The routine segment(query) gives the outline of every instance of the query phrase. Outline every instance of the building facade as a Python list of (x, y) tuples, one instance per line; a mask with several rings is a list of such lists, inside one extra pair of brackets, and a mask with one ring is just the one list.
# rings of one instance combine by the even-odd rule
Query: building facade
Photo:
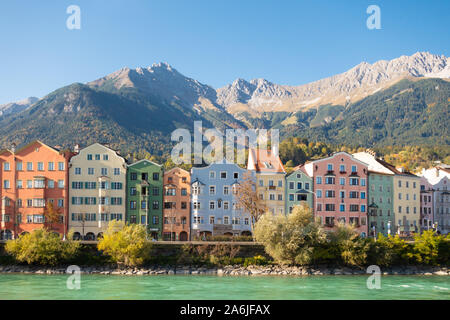
[(249, 214), (244, 212), (237, 207), (236, 196), (237, 186), (242, 180), (244, 174), (247, 170), (240, 168), (238, 165), (224, 161), (214, 163), (206, 167), (196, 168), (191, 168), (191, 238), (194, 239), (200, 237), (222, 235), (234, 236), (251, 234), (251, 219)]
[(313, 209), (313, 195), (314, 197), (313, 188), (313, 179), (306, 172), (303, 166), (299, 166), (294, 168), (293, 172), (286, 177), (286, 193), (285, 198), (286, 204), (285, 213), (291, 213), (294, 206), (304, 203), (308, 204), (309, 208)]
[(74, 239), (96, 240), (102, 236), (108, 225), (108, 221), (115, 220), (124, 221), (126, 212), (125, 210), (126, 196), (126, 174), (127, 168), (125, 159), (121, 156), (116, 151), (98, 143), (95, 143), (79, 151), (76, 155), (71, 158), (69, 172), (70, 185), (69, 190), (70, 199), (69, 210), (70, 215), (69, 226), (74, 232)]
[(440, 181), (432, 186), (435, 191), (434, 196), (434, 208), (435, 214), (434, 216), (437, 227), (437, 232), (443, 234), (448, 234), (450, 231), (450, 200), (449, 179), (446, 175)]
[(420, 227), (422, 231), (429, 230), (434, 228), (434, 193), (433, 186), (428, 182), (426, 178), (421, 177), (420, 182)]
[(164, 173), (164, 195), (163, 218), (163, 240), (178, 241), (186, 241), (190, 240), (190, 227), (191, 223), (190, 218), (191, 206), (190, 202), (191, 190), (191, 181), (189, 172), (180, 168), (174, 168)]
[(286, 193), (285, 184), (285, 178), (286, 172), (276, 150), (254, 149), (249, 149), (248, 164), (247, 169), (255, 173), (256, 185), (256, 191), (260, 199), (263, 200), (268, 212), (275, 214), (286, 214), (285, 207), (285, 200), (284, 198)]
[(352, 155), (357, 159), (368, 165), (369, 173), (368, 182), (369, 180), (368, 191), (368, 228), (369, 236), (375, 237), (380, 233), (385, 236), (394, 234), (394, 221), (393, 194), (394, 172), (385, 167), (380, 159), (377, 158), (375, 153), (371, 152), (359, 152)]
[(132, 164), (128, 165), (127, 176), (127, 213), (126, 220), (130, 223), (145, 225), (150, 238), (157, 240), (162, 238), (162, 217), (163, 195), (163, 167), (147, 159), (143, 159)]
[(360, 235), (364, 237), (368, 235), (367, 216), (368, 201), (367, 198), (368, 168), (367, 164), (355, 158), (351, 155), (345, 152), (338, 152), (329, 157), (311, 162), (305, 165), (305, 169), (309, 176), (313, 177), (314, 185), (315, 203), (314, 201), (315, 216), (319, 217), (326, 230), (331, 230), (335, 227), (337, 222), (341, 222), (354, 225)]
[(18, 235), (45, 227), (49, 230), (65, 236), (67, 232), (68, 212), (68, 162), (73, 153), (69, 151), (60, 151), (37, 140), (17, 150), (14, 145), (8, 150), (0, 151), (1, 209), (1, 224), (0, 239), (7, 239), (17, 238)]

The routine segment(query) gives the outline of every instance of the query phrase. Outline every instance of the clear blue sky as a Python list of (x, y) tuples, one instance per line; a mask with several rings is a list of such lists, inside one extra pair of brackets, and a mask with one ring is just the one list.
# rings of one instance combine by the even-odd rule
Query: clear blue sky
[[(184, 74), (216, 88), (226, 85), (239, 77), (249, 79), (262, 77), (279, 84), (298, 85), (343, 72), (364, 60), (371, 63), (381, 59), (389, 59), (422, 51), (450, 56), (450, 1), (350, 0), (342, 1), (302, 0), (225, 0), (133, 0), (123, 1), (113, 0), (27, 1), (0, 1), (0, 104), (32, 96), (41, 97), (58, 88), (76, 82), (91, 81), (123, 67), (148, 66), (155, 62), (165, 61)], [(369, 30), (366, 26), (366, 9), (371, 3), (381, 7), (381, 30)], [(66, 9), (71, 3), (81, 7), (81, 30), (68, 30)]]

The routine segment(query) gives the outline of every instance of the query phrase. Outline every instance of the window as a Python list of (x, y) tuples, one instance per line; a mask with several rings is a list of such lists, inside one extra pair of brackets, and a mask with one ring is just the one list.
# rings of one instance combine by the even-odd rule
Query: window
[(340, 178), (340, 185), (345, 185), (345, 178)]
[(340, 198), (343, 199), (345, 198), (345, 191), (340, 191)]
[(37, 170), (40, 171), (44, 171), (44, 163), (42, 162), (38, 162), (37, 165)]
[(224, 195), (228, 195), (229, 193), (229, 186), (224, 186), (223, 189), (223, 193)]
[(357, 166), (356, 165), (352, 165), (351, 169), (352, 167), (352, 173), (356, 173), (357, 171)]
[(152, 215), (152, 223), (155, 225), (159, 224), (159, 217), (154, 215), (153, 217)]
[(159, 209), (159, 201), (153, 201), (152, 206), (153, 209), (155, 210)]
[(214, 224), (215, 222), (215, 217), (214, 216), (210, 216), (209, 219), (209, 224)]
[(398, 195), (398, 199), (401, 200), (402, 199), (402, 195), (400, 192)]
[(88, 175), (94, 175), (95, 169), (93, 168), (88, 168)]
[(200, 208), (200, 202), (193, 202), (193, 209), (195, 210), (199, 210)]
[(143, 200), (141, 202), (141, 209), (147, 209), (147, 201)]
[(361, 205), (361, 212), (365, 212), (366, 210), (366, 206), (365, 205)]
[(141, 215), (141, 224), (144, 225), (146, 224), (146, 215)]
[(229, 210), (229, 202), (225, 201), (223, 205), (224, 210)]
[(209, 174), (209, 178), (211, 179), (215, 179), (215, 172), (214, 171), (210, 171)]
[(402, 182), (400, 179), (398, 182), (398, 187), (401, 187), (402, 185), (401, 181)]
[(186, 188), (182, 188), (181, 191), (181, 195), (183, 196), (187, 196), (187, 189)]
[(209, 194), (211, 195), (215, 195), (215, 186), (210, 186), (209, 189)]
[(345, 165), (340, 165), (340, 172), (343, 173), (347, 170), (345, 170)]
[(100, 154), (95, 154), (95, 160), (99, 161), (100, 159)]
[(309, 190), (309, 183), (305, 183), (305, 190)]
[(316, 184), (322, 184), (322, 177), (316, 177)]
[(159, 173), (153, 173), (153, 180), (155, 181), (159, 181)]
[(37, 198), (33, 199), (33, 207), (37, 207), (41, 208), (45, 207), (45, 199), (35, 199)]
[(359, 211), (359, 205), (353, 204), (350, 205), (350, 210), (351, 212), (355, 212)]
[(289, 189), (292, 190), (294, 189), (294, 182), (289, 182)]
[(65, 167), (64, 162), (58, 162), (58, 170), (60, 171), (64, 171), (65, 169)]
[(120, 175), (120, 168), (114, 168), (114, 175)]
[(17, 187), (18, 189), (22, 189), (23, 187), (23, 185), (22, 180), (17, 180)]
[(195, 195), (199, 195), (200, 193), (200, 187), (198, 186), (192, 186), (192, 194)]
[(361, 178), (361, 186), (366, 186), (366, 179), (365, 178)]
[(27, 199), (27, 207), (32, 207), (33, 206), (32, 201), (32, 199)]
[(359, 185), (359, 179), (357, 178), (350, 178), (349, 180), (349, 184), (352, 185)]
[(81, 168), (75, 168), (75, 169), (74, 172), (75, 170), (75, 175), (81, 175)]
[(275, 200), (275, 194), (269, 194), (269, 200), (273, 200), (271, 201)]
[(58, 199), (58, 201), (57, 206), (61, 208), (65, 207), (64, 206), (64, 199)]
[(335, 204), (326, 204), (325, 207), (325, 211), (335, 211)]
[(329, 171), (333, 171), (333, 165), (332, 164), (328, 164), (327, 166), (327, 170)]
[(322, 198), (322, 190), (317, 190), (316, 192), (317, 198)]
[(58, 180), (58, 188), (64, 188), (65, 185), (64, 180)]
[(54, 188), (55, 186), (55, 181), (53, 180), (48, 180), (48, 184), (47, 182), (48, 186), (48, 188)]
[(277, 199), (279, 200), (277, 201), (282, 201), (283, 199), (283, 198), (282, 194), (278, 194)]
[(340, 204), (340, 212), (345, 212), (345, 204)]
[(283, 181), (282, 180), (278, 180), (278, 187), (282, 187), (283, 185)]
[(333, 190), (326, 190), (325, 195), (326, 198), (335, 198), (335, 191)]
[(215, 202), (214, 201), (210, 201), (209, 204), (209, 208), (210, 210), (214, 210), (215, 208)]
[[(111, 197), (111, 205), (121, 205), (122, 203), (122, 197)], [(144, 209), (146, 208), (141, 208)]]
[(132, 210), (136, 209), (136, 206), (137, 202), (135, 201), (130, 201), (130, 209), (134, 209)]
[(85, 197), (84, 199), (84, 203), (87, 205), (95, 205), (96, 203), (96, 198), (94, 197)]
[(193, 219), (194, 220), (193, 223), (198, 224), (203, 224), (203, 217), (201, 216), (194, 216)]
[(83, 189), (83, 182), (73, 181), (72, 182), (72, 189)]
[(416, 188), (416, 182), (413, 182), (413, 188)]
[(187, 209), (187, 202), (181, 202), (181, 209)]
[(101, 221), (109, 221), (109, 218), (107, 213), (101, 213)]
[(409, 188), (409, 181), (407, 181), (405, 182), (406, 186), (405, 184), (406, 188)]
[(8, 180), (4, 180), (4, 182), (3, 186), (5, 189), (9, 189), (10, 187), (10, 181)]
[(233, 178), (235, 179), (239, 179), (239, 173), (238, 172), (234, 172), (233, 174)]
[(269, 186), (274, 186), (274, 181), (273, 180), (269, 180)]
[[(361, 199), (366, 199), (366, 193), (365, 192), (361, 192)], [(380, 197), (380, 202), (382, 202), (381, 199)]]
[(10, 166), (9, 162), (5, 162), (4, 165), (4, 171), (10, 171)]
[(33, 171), (33, 163), (31, 162), (27, 162), (27, 171)]
[(224, 216), (224, 224), (229, 224), (229, 217), (228, 216)]
[(297, 185), (297, 189), (302, 189), (302, 182), (298, 182)]
[(356, 199), (354, 198), (359, 198), (359, 193), (355, 191), (350, 191), (349, 196), (349, 198)]
[(109, 158), (108, 154), (103, 154), (103, 159), (104, 161), (108, 161), (109, 159)]
[(264, 181), (263, 180), (259, 180), (259, 186), (262, 186), (260, 187), (264, 186)]
[(108, 173), (108, 169), (106, 168), (101, 168), (101, 175), (103, 176), (107, 176)]
[(16, 167), (17, 171), (22, 171), (23, 169), (23, 163), (21, 162), (17, 162)]
[(220, 172), (220, 178), (222, 179), (226, 179), (227, 177), (227, 172)]
[(87, 160), (92, 160), (93, 158), (92, 159), (92, 154), (87, 154)]
[(137, 173), (135, 172), (131, 172), (130, 175), (130, 180), (137, 180)]
[(124, 185), (120, 182), (111, 182), (111, 189), (114, 190), (122, 190), (123, 186)]

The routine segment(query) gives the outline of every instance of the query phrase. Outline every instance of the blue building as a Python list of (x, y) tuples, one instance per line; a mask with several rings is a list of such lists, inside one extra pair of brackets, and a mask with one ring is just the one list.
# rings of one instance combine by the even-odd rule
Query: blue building
[(238, 165), (223, 160), (205, 167), (195, 168), (191, 168), (191, 229), (192, 239), (199, 237), (222, 235), (234, 236), (251, 234), (251, 220), (250, 215), (237, 208), (236, 197), (236, 186), (242, 181), (244, 174), (248, 171), (239, 167)]

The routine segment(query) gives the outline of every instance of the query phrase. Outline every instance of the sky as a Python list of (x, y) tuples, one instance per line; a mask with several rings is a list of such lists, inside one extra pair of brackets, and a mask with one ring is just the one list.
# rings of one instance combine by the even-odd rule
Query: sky
[[(312, 0), (159, 0), (83, 0), (33, 1), (0, 1), (0, 104), (18, 100), (31, 96), (42, 97), (56, 89), (72, 83), (92, 81), (126, 66), (132, 68), (149, 66), (156, 62), (167, 62), (183, 74), (215, 88), (221, 87), (238, 78), (250, 79), (263, 78), (278, 84), (299, 85), (344, 72), (363, 61), (372, 63), (378, 60), (387, 60), (421, 51), (450, 56), (450, 18), (450, 1), (356, 0), (336, 1)], [(368, 30), (366, 22), (370, 15), (366, 11), (371, 4), (379, 6), (381, 13), (381, 29)], [(71, 4), (80, 7), (80, 29), (69, 30), (65, 24), (70, 15), (66, 11)]]

